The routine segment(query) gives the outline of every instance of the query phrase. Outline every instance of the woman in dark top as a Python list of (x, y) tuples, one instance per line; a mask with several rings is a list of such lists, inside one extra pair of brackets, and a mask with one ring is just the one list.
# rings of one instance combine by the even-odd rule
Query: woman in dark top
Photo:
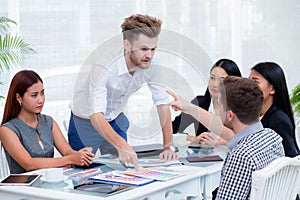
[(260, 63), (254, 66), (251, 70), (250, 77), (248, 77), (258, 83), (263, 92), (264, 96), (264, 103), (261, 115), (262, 116), (261, 121), (264, 127), (273, 129), (276, 132), (283, 138), (283, 144), (286, 156), (293, 157), (299, 155), (299, 147), (298, 147), (295, 135), (295, 123), (291, 106), (285, 77), (284, 72), (278, 64), (271, 62), (267, 62), (263, 63)]
[[(57, 124), (53, 118), (49, 116), (40, 113), (43, 107), (45, 99), (43, 83), (38, 74), (30, 70), (24, 70), (17, 73), (14, 77), (11, 82), (6, 101), (4, 112), (0, 129), (0, 140), (4, 147), (8, 164), (10, 169), (10, 173), (21, 173), (42, 168), (57, 167), (73, 164), (82, 166), (91, 164), (94, 156), (90, 148), (84, 148), (78, 151), (74, 151), (67, 142)], [(53, 158), (54, 154), (54, 146), (62, 155), (62, 157)]]
[[(227, 59), (219, 59), (213, 66), (210, 71), (210, 77), (208, 83), (208, 87), (206, 91), (204, 96), (196, 96), (191, 102), (196, 105), (210, 112), (213, 112), (218, 109), (217, 99), (218, 95), (217, 87), (220, 80), (224, 79), (224, 78), (229, 75), (242, 77), (240, 71), (238, 67), (234, 61)], [(180, 133), (184, 132), (186, 128), (192, 124), (194, 125), (195, 135), (198, 136), (202, 133), (209, 130), (204, 126), (201, 123), (191, 116), (182, 112), (180, 115), (176, 117), (172, 123), (173, 133)], [(193, 136), (188, 136), (187, 139), (194, 142), (198, 142), (197, 138)]]

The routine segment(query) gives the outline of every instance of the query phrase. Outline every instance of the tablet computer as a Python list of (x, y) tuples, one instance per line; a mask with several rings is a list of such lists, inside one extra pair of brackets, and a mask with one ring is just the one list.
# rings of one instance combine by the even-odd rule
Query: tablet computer
[(88, 192), (92, 192), (108, 194), (113, 194), (117, 192), (122, 191), (122, 190), (131, 188), (132, 186), (127, 185), (115, 184), (108, 183), (92, 182), (88, 182), (74, 187), (75, 190), (79, 190)]
[(18, 186), (22, 185), (29, 186), (33, 184), (41, 175), (37, 175), (37, 174), (32, 175), (28, 174), (29, 175), (21, 174), (10, 174), (0, 182), (0, 185), (10, 185), (10, 186), (14, 185), (18, 185)]

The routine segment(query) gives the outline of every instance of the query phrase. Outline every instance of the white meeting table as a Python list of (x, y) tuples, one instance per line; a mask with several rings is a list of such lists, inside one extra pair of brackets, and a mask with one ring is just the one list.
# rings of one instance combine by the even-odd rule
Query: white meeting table
[[(211, 162), (191, 164), (186, 161), (184, 157), (180, 159), (185, 165), (175, 167), (185, 172), (185, 175), (179, 177), (168, 181), (162, 182), (157, 181), (143, 186), (133, 187), (110, 195), (98, 193), (89, 193), (81, 191), (75, 191), (73, 188), (73, 184), (72, 180), (67, 180), (60, 184), (44, 184), (39, 180), (32, 186), (0, 186), (0, 199), (11, 200), (89, 200), (94, 199), (92, 200), (130, 199), (153, 200), (172, 199), (172, 200), (185, 198), (189, 197), (189, 199), (203, 199), (208, 200), (212, 198), (211, 192), (218, 186), (220, 178), (220, 173), (223, 163), (224, 162)], [(213, 153), (219, 155), (225, 160), (226, 152), (222, 149), (219, 151), (216, 147)]]

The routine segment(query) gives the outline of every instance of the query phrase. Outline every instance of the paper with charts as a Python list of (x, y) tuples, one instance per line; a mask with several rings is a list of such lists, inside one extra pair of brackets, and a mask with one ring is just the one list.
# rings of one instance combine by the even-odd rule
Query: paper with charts
[(134, 176), (146, 178), (149, 179), (151, 179), (159, 181), (165, 181), (176, 178), (185, 174), (184, 172), (178, 172), (169, 170), (155, 169), (147, 169), (143, 168), (138, 171), (132, 170), (124, 172), (126, 173), (124, 174)]
[[(171, 166), (182, 165), (182, 163), (178, 160), (171, 160), (171, 161), (159, 159), (139, 159), (138, 162), (138, 166), (141, 167), (154, 167)], [(133, 164), (127, 163), (124, 165), (129, 168), (133, 168), (135, 166), (131, 165)]]
[(120, 184), (131, 185), (140, 186), (148, 184), (154, 182), (155, 180), (139, 177), (135, 176), (116, 173), (115, 171), (111, 171), (113, 172), (108, 172), (96, 175), (89, 178), (88, 179), (88, 180), (96, 182), (102, 182), (107, 183)]

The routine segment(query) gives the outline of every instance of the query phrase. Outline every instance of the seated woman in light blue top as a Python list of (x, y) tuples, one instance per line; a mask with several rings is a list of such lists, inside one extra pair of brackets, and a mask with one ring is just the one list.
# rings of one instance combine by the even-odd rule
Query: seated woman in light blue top
[[(78, 151), (74, 151), (67, 142), (57, 124), (51, 117), (41, 113), (45, 100), (43, 82), (39, 75), (33, 71), (29, 70), (24, 70), (17, 73), (12, 80), (7, 97), (2, 121), (0, 129), (0, 139), (4, 147), (8, 163), (10, 169), (10, 173), (22, 173), (28, 171), (44, 168), (57, 167), (64, 166), (72, 164), (82, 166), (91, 164), (94, 155), (91, 151), (91, 148), (84, 148)], [(62, 157), (53, 158), (54, 154), (54, 146), (61, 153)]]

